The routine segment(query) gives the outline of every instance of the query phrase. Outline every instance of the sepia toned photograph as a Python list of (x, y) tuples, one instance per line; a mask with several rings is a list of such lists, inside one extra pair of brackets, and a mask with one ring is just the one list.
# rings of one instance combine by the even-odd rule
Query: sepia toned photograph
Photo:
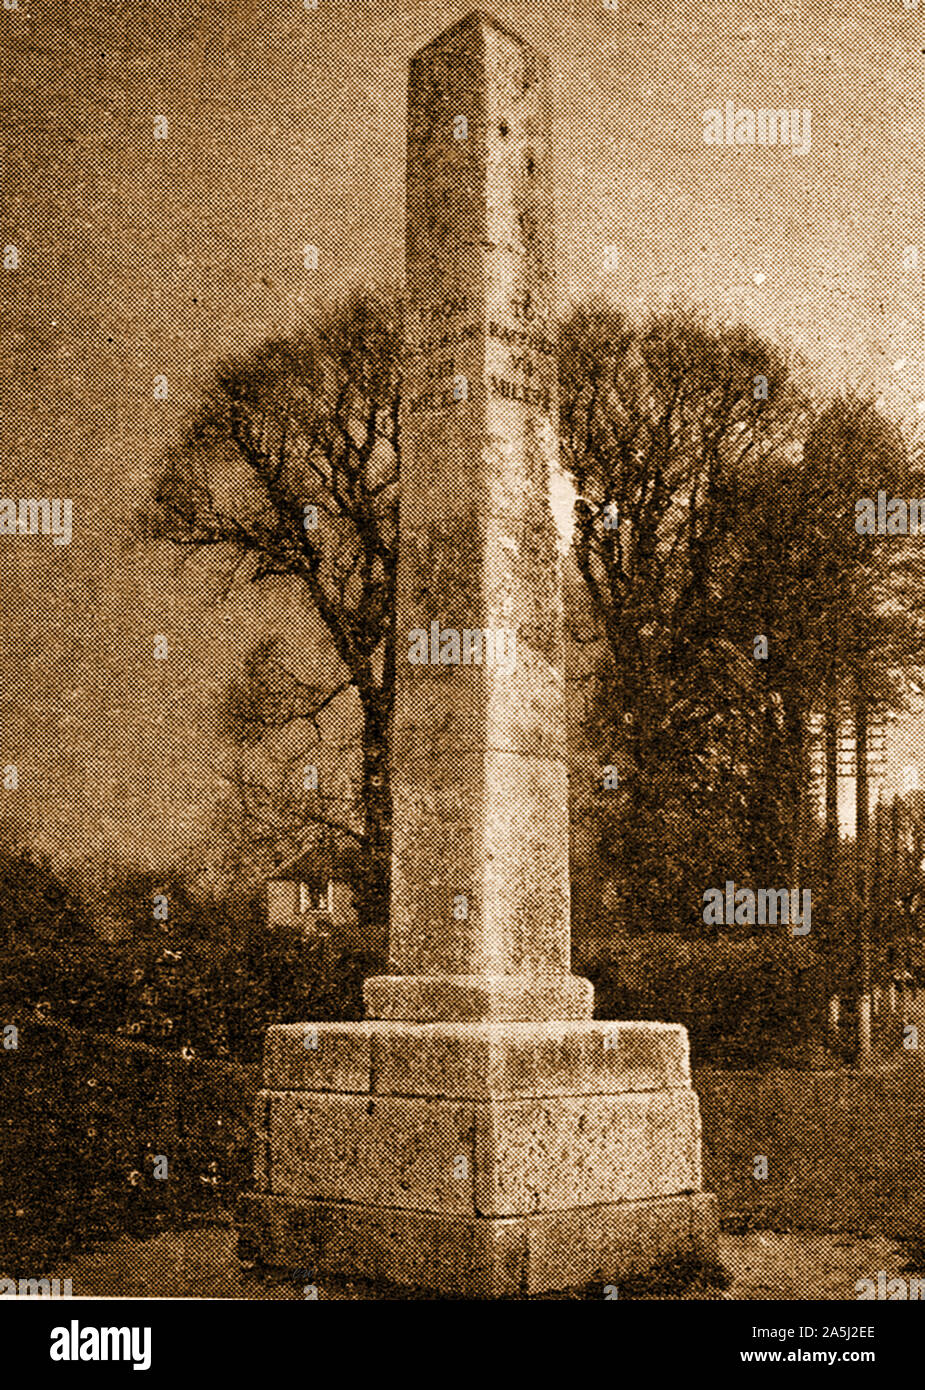
[(567, 0), (479, 9), (430, 0), (2, 0), (0, 498), (0, 1315), (35, 1365), (109, 1362), (162, 1373), (182, 1314), (263, 1327), (273, 1304), (322, 1301), (593, 1301), (647, 1303), (619, 1335), (651, 1339), (696, 1313), (732, 1365), (761, 1361), (888, 1364), (873, 1304), (925, 1299), (925, 9), (919, 0)]

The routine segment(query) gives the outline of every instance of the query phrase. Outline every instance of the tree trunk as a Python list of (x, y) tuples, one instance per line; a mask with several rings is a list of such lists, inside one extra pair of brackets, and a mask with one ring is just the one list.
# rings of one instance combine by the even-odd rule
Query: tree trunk
[(363, 700), (363, 746), (361, 796), (364, 826), (363, 862), (358, 890), (357, 911), (361, 932), (372, 944), (386, 941), (389, 917), (392, 826), (392, 801), (390, 777), (390, 754), (389, 721), (392, 704), (381, 690)]
[[(837, 972), (834, 959), (836, 938), (835, 899), (839, 843), (838, 799), (838, 707), (837, 675), (833, 657), (826, 675), (824, 723), (825, 757), (825, 815), (822, 870), (825, 972), (825, 992), (828, 1000), (829, 1046), (836, 1050), (840, 1047), (838, 987)], [(835, 1023), (833, 1027), (833, 999)]]
[(840, 1027), (840, 996), (837, 994), (831, 994), (828, 999), (827, 1020), (830, 1039), (838, 1039)]
[(871, 1057), (871, 986), (869, 872), (869, 789), (868, 766), (868, 712), (866, 701), (861, 697), (856, 701), (855, 712), (856, 803), (856, 882), (859, 907), (859, 937), (860, 979), (859, 983), (857, 1057), (859, 1066), (869, 1064)]
[(805, 711), (787, 713), (787, 737), (788, 755), (794, 768), (793, 781), (793, 797), (790, 819), (790, 878), (792, 886), (800, 890), (804, 885), (807, 874), (807, 842), (810, 819), (810, 802), (811, 785), (807, 744), (807, 724)]

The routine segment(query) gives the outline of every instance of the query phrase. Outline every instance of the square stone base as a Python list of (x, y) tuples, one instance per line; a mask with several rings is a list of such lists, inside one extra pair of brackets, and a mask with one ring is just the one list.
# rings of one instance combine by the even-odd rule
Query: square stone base
[(680, 1253), (716, 1254), (715, 1202), (701, 1193), (699, 1105), (691, 1087), (686, 1032), (677, 1024), (584, 1022), (464, 1024), (369, 1021), (356, 1024), (284, 1024), (269, 1030), (257, 1113), (256, 1193), (241, 1208), (242, 1247), (261, 1262), (340, 1279), (378, 1280), (469, 1296), (513, 1296), (561, 1289), (652, 1269)]
[(687, 1255), (706, 1260), (716, 1260), (718, 1223), (715, 1196), (699, 1193), (510, 1218), (464, 1217), (355, 1204), (303, 1201), (265, 1194), (250, 1194), (241, 1199), (237, 1213), (240, 1256), (276, 1268), (298, 1271), (299, 1280), (318, 1283), (323, 1297), (324, 1279), (379, 1282), (467, 1298), (520, 1298), (600, 1283), (601, 1289), (631, 1275), (644, 1275), (675, 1257)]

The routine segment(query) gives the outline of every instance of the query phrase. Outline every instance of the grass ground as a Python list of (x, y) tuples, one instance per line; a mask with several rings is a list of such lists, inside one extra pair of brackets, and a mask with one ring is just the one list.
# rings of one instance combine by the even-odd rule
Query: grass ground
[[(643, 1299), (804, 1300), (856, 1300), (855, 1283), (884, 1271), (888, 1279), (921, 1265), (921, 1253), (881, 1236), (863, 1238), (847, 1235), (797, 1231), (784, 1233), (754, 1230), (743, 1234), (722, 1233), (719, 1252), (729, 1280), (727, 1287), (697, 1285), (671, 1291), (647, 1289), (643, 1280), (628, 1287), (624, 1296)], [(303, 1285), (242, 1270), (236, 1256), (234, 1232), (222, 1224), (162, 1233), (145, 1241), (123, 1236), (76, 1257), (50, 1272), (59, 1278), (71, 1278), (74, 1297), (126, 1297), (303, 1300)], [(401, 1291), (360, 1284), (332, 1285), (319, 1282), (318, 1299), (362, 1300), (408, 1298)], [(599, 1288), (552, 1297), (589, 1299), (603, 1296)]]

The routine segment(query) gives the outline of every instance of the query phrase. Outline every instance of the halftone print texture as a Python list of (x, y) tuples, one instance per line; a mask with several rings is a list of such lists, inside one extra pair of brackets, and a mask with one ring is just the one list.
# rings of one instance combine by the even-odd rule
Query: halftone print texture
[(925, 466), (925, 6), (918, 0), (802, 4), (628, 0), (494, 5), (324, 0), (4, 0), (1, 10), (0, 535), (0, 1298), (798, 1300), (920, 1299), (925, 1285)]

